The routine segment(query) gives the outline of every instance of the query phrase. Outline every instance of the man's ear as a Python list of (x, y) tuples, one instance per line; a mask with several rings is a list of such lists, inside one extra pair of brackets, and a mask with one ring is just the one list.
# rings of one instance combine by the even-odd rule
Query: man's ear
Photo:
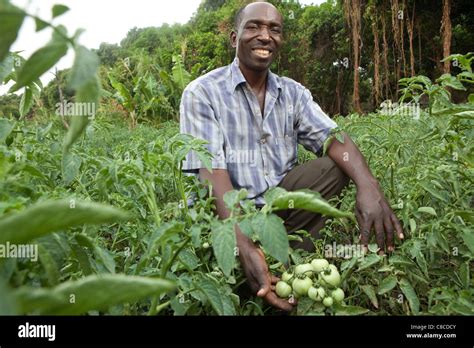
[(235, 30), (232, 30), (230, 34), (230, 36), (231, 46), (234, 48), (238, 47), (237, 46), (237, 32), (236, 34)]

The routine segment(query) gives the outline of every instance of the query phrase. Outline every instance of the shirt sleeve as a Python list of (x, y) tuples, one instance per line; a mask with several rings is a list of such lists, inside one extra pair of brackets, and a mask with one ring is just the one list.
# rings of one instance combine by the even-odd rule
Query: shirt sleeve
[(329, 137), (331, 130), (337, 127), (336, 123), (330, 119), (328, 115), (322, 111), (319, 105), (314, 101), (310, 91), (308, 89), (304, 88), (296, 108), (296, 121), (295, 130), (297, 134), (298, 143), (304, 146), (308, 150), (316, 154), (320, 152), (326, 139)]
[[(213, 156), (211, 163), (213, 169), (227, 169), (225, 158), (224, 145), (224, 137), (217, 119), (211, 104), (205, 96), (195, 87), (192, 89), (188, 86), (183, 93), (180, 106), (180, 132), (184, 134), (188, 134), (209, 142), (205, 146)], [(182, 167), (183, 171), (196, 172), (201, 168), (206, 168), (194, 151), (190, 151), (187, 155)]]

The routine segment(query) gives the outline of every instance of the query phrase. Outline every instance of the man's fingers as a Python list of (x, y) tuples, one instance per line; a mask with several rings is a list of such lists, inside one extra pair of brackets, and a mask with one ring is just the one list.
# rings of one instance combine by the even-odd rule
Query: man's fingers
[(371, 222), (365, 215), (365, 217), (358, 213), (356, 215), (359, 225), (359, 227), (361, 235), (361, 241), (360, 241), (362, 245), (367, 246), (369, 241), (370, 234)]
[(390, 216), (394, 227), (395, 227), (396, 232), (399, 239), (404, 239), (404, 235), (402, 227), (400, 222), (393, 212)]
[(277, 308), (288, 312), (292, 310), (293, 309), (293, 305), (291, 304), (286, 300), (278, 298), (276, 294), (274, 292), (270, 292), (265, 296), (265, 300), (272, 306)]
[(385, 215), (384, 218), (384, 228), (386, 232), (386, 243), (388, 252), (393, 252), (394, 248), (393, 237), (394, 232), (394, 228), (389, 215)]
[(260, 288), (257, 293), (258, 298), (259, 297), (263, 297), (267, 296), (270, 291), (271, 293), (271, 288), (269, 286), (265, 286), (261, 288)]
[(278, 283), (280, 280), (280, 278), (273, 275), (271, 277), (271, 283), (274, 284)]
[(374, 221), (374, 225), (376, 236), (376, 242), (380, 250), (379, 249), (379, 254), (384, 254), (384, 246), (385, 239), (383, 223), (382, 219), (379, 217)]

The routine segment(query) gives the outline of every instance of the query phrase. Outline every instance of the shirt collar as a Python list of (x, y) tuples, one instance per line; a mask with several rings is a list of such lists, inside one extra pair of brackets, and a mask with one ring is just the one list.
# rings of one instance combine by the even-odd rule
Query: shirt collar
[[(239, 84), (247, 82), (241, 71), (239, 67), (239, 61), (237, 57), (235, 57), (233, 62), (232, 62), (230, 67), (231, 77), (231, 90), (233, 93)], [(280, 92), (282, 88), (279, 80), (276, 75), (269, 70), (267, 80), (267, 89), (274, 97), (278, 97)]]

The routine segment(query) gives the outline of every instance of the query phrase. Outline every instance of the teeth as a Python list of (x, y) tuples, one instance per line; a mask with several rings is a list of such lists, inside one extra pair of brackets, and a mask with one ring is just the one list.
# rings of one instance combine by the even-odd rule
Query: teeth
[(263, 58), (265, 58), (269, 56), (270, 54), (271, 53), (267, 50), (261, 49), (255, 49), (254, 52), (259, 56)]

